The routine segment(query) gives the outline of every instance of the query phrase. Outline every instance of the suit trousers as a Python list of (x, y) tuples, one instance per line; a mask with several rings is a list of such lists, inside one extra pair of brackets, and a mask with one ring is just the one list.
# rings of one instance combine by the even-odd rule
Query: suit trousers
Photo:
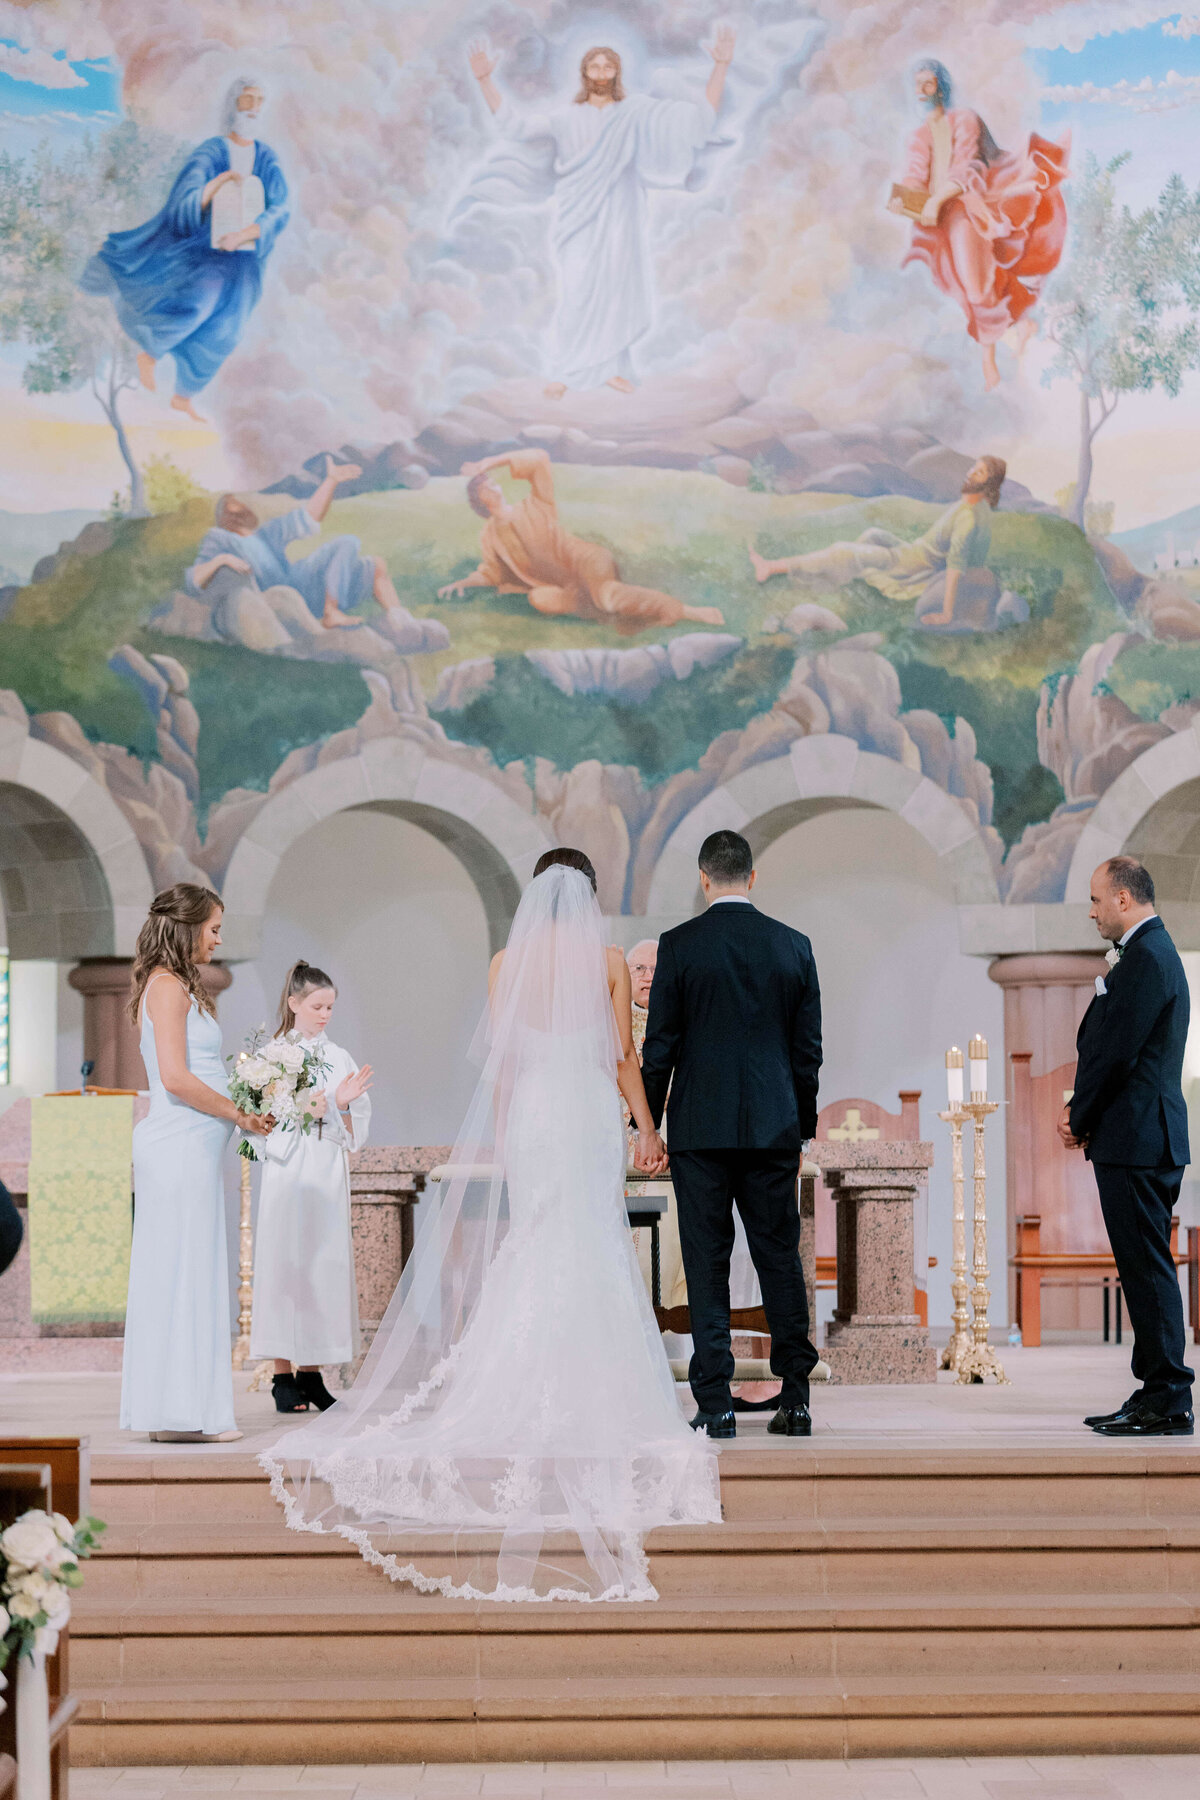
[(771, 1369), (782, 1379), (781, 1407), (808, 1404), (810, 1374), (819, 1356), (809, 1337), (809, 1309), (799, 1250), (800, 1226), (797, 1193), (800, 1153), (751, 1150), (672, 1151), (670, 1155), (694, 1347), (688, 1374), (698, 1407), (717, 1414), (729, 1410), (734, 1363), (731, 1342), (729, 1274), (734, 1235), (733, 1207), (735, 1203), (744, 1225), (751, 1257), (758, 1276), (771, 1339)]
[(1134, 1337), (1132, 1372), (1155, 1411), (1167, 1413), (1185, 1410), (1190, 1406), (1193, 1371), (1186, 1365), (1184, 1312), (1177, 1271), (1170, 1253), (1171, 1216), (1180, 1191), (1182, 1168), (1145, 1168), (1098, 1162), (1093, 1164), (1104, 1219)]

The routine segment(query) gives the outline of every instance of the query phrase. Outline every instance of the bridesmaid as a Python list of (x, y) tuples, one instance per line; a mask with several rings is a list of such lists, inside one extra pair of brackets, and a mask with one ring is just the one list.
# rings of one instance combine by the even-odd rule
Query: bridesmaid
[(317, 1048), (326, 1067), (311, 1108), (319, 1122), (307, 1135), (277, 1128), (265, 1144), (255, 1249), (251, 1358), (274, 1358), (273, 1394), (278, 1412), (324, 1410), (335, 1402), (323, 1381), (320, 1366), (350, 1362), (357, 1355), (360, 1341), (350, 1213), (349, 1153), (364, 1146), (372, 1108), (367, 1093), (373, 1073), (325, 1035), (338, 994), (328, 973), (299, 960), (285, 978), (276, 1033), (294, 1032), (306, 1046)]
[(228, 1097), (219, 1026), (199, 973), (219, 948), (223, 905), (211, 889), (180, 882), (156, 896), (138, 938), (132, 977), (130, 1016), (140, 1027), (140, 1046), (149, 1081), (150, 1109), (133, 1133), (134, 1221), (124, 1345), (121, 1428), (147, 1432), (156, 1441), (233, 1441), (240, 1437), (233, 1410), (230, 1307), (222, 1160), (235, 1124), (250, 1136), (267, 1136), (273, 1122), (239, 1113)]

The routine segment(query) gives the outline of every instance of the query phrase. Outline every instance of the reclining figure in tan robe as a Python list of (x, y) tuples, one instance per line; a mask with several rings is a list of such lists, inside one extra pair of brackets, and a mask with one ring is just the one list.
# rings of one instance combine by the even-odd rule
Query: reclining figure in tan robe
[[(632, 636), (652, 627), (674, 626), (684, 620), (717, 627), (725, 622), (718, 608), (689, 606), (665, 592), (620, 581), (611, 551), (566, 532), (559, 522), (550, 459), (543, 449), (498, 454), (463, 466), (469, 504), (486, 522), (481, 536), (482, 561), (471, 575), (440, 588), (438, 598), (454, 597), (471, 588), (491, 587), (503, 593), (524, 593), (534, 608), (544, 614), (612, 622), (618, 634)], [(528, 482), (530, 493), (516, 505), (510, 505), (489, 471), (505, 466), (513, 478)]]

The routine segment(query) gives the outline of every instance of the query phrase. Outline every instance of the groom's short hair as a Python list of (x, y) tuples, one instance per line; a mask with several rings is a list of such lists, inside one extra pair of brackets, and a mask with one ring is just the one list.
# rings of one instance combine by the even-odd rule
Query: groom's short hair
[(711, 834), (703, 841), (698, 858), (699, 869), (716, 886), (742, 885), (748, 881), (753, 869), (753, 854), (749, 842), (742, 835), (724, 828)]

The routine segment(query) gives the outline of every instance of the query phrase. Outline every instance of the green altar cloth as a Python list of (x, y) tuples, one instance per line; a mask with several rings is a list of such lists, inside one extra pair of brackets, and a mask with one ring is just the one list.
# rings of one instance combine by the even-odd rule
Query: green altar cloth
[(62, 1324), (124, 1321), (131, 1237), (131, 1146), (133, 1115), (133, 1096), (46, 1096), (32, 1099), (28, 1202), (32, 1318), (39, 1324)]

